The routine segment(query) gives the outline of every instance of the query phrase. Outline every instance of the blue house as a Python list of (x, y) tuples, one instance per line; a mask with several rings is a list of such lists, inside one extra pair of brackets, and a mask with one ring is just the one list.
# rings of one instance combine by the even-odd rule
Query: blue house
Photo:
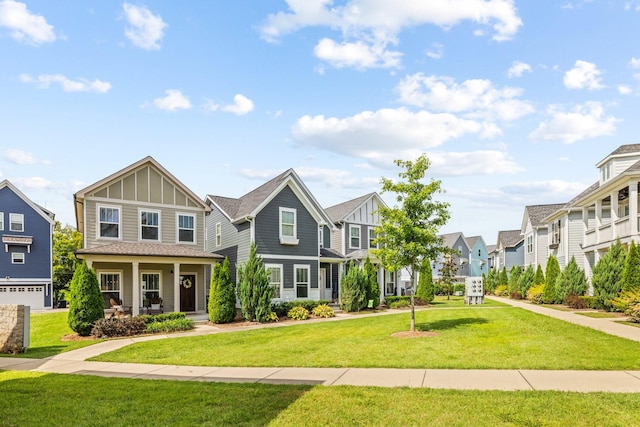
[(470, 249), (469, 254), (469, 275), (473, 277), (477, 277), (488, 274), (489, 267), (488, 256), (488, 249), (482, 237), (480, 236), (467, 237), (467, 244)]
[(0, 304), (18, 304), (30, 306), (32, 310), (51, 308), (53, 304), (52, 273), (52, 239), (54, 220), (54, 214), (33, 202), (7, 180), (3, 180), (0, 184), (0, 233), (2, 240), (2, 249), (0, 253)]

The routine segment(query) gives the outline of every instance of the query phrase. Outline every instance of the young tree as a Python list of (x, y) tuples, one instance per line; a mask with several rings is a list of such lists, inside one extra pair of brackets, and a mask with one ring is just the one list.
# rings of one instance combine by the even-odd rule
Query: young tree
[(623, 286), (623, 273), (627, 254), (623, 245), (621, 244), (619, 238), (611, 246), (609, 250), (596, 264), (593, 269), (592, 285), (593, 285), (594, 296), (599, 302), (601, 306), (608, 310), (612, 310), (613, 308), (611, 301), (618, 296)]
[(509, 297), (514, 298), (522, 298), (522, 295), (520, 293), (520, 289), (518, 285), (520, 276), (522, 273), (520, 266), (513, 265), (509, 273), (508, 286)]
[(484, 281), (485, 287), (485, 293), (489, 294), (493, 294), (494, 291), (498, 285), (498, 282), (499, 278), (497, 274), (495, 269), (491, 268), (493, 269), (490, 269), (486, 278)]
[(375, 265), (371, 262), (368, 256), (365, 261), (364, 269), (364, 273), (366, 278), (367, 286), (366, 291), (366, 299), (365, 306), (370, 301), (372, 301), (372, 307), (377, 308), (380, 304), (380, 288), (378, 280), (378, 273)]
[(343, 277), (341, 283), (341, 289), (340, 306), (343, 311), (350, 312), (359, 311), (366, 306), (367, 288), (367, 279), (363, 271), (359, 266), (352, 262), (348, 267), (346, 273)]
[(234, 284), (231, 279), (229, 259), (225, 257), (223, 263), (216, 263), (213, 269), (211, 277), (209, 298), (208, 305), (209, 319), (214, 323), (229, 323), (233, 321), (236, 315), (236, 298)]
[(398, 174), (400, 179), (396, 181), (382, 177), (382, 192), (395, 192), (397, 205), (393, 207), (379, 206), (381, 225), (375, 229), (377, 237), (375, 241), (380, 247), (373, 251), (387, 270), (396, 272), (405, 267), (409, 268), (411, 305), (411, 331), (415, 331), (415, 310), (414, 293), (416, 286), (416, 272), (422, 259), (435, 259), (443, 250), (442, 240), (438, 236), (439, 229), (450, 219), (449, 204), (434, 200), (434, 195), (443, 192), (440, 181), (432, 179), (427, 183), (423, 182), (431, 161), (423, 154), (414, 161), (395, 160), (395, 164), (405, 170)]
[(504, 286), (508, 287), (509, 282), (508, 275), (506, 270), (506, 266), (503, 266), (503, 268), (500, 273), (499, 276), (499, 280), (498, 285), (500, 286)]
[(82, 234), (72, 227), (68, 225), (62, 227), (60, 222), (56, 221), (54, 225), (53, 234), (53, 243), (52, 252), (53, 258), (52, 262), (53, 266), (53, 287), (55, 299), (58, 300), (62, 299), (61, 291), (68, 291), (70, 284), (79, 261), (75, 256), (75, 251), (81, 248), (82, 244)]
[(588, 289), (588, 285), (584, 271), (578, 266), (574, 256), (573, 256), (565, 269), (558, 277), (556, 283), (556, 294), (559, 300), (563, 302), (565, 301), (568, 295), (584, 295)]
[(542, 285), (545, 283), (545, 277), (540, 264), (538, 264), (533, 280), (532, 284), (533, 286)]
[(527, 292), (533, 284), (535, 273), (532, 265), (530, 264), (525, 270), (525, 271), (520, 274), (518, 278), (517, 288), (522, 298), (526, 298)]
[(416, 296), (421, 299), (423, 303), (431, 303), (434, 298), (435, 287), (433, 282), (432, 273), (431, 261), (428, 259), (423, 259), (421, 264), (419, 277), (418, 284), (416, 292)]
[(622, 285), (622, 291), (631, 291), (640, 290), (640, 246), (637, 245), (632, 241), (628, 251), (623, 272)]
[(271, 312), (271, 301), (274, 291), (270, 283), (262, 258), (257, 255), (257, 246), (252, 243), (249, 253), (248, 261), (243, 265), (237, 267), (238, 281), (237, 290), (241, 305), (242, 314), (245, 319), (250, 321), (265, 322), (269, 320), (269, 316)]
[(80, 261), (75, 271), (70, 284), (69, 299), (69, 309), (67, 322), (70, 328), (81, 336), (90, 336), (94, 321), (104, 318), (104, 303), (98, 280), (94, 271), (88, 267), (85, 261)]
[(449, 249), (445, 249), (445, 253), (443, 257), (443, 261), (441, 265), (440, 272), (440, 280), (441, 286), (445, 288), (447, 295), (447, 299), (449, 301), (455, 278), (458, 271), (458, 267), (456, 263), (455, 259)]
[(549, 255), (547, 262), (546, 271), (546, 277), (544, 289), (543, 294), (543, 302), (548, 304), (553, 303), (561, 302), (558, 297), (556, 293), (556, 283), (558, 276), (562, 273), (557, 259), (554, 255)]

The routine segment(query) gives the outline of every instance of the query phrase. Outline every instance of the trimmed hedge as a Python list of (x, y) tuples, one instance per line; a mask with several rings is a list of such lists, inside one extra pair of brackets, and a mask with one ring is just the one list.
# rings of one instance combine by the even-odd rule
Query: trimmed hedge
[(328, 305), (330, 301), (326, 300), (295, 300), (291, 301), (287, 301), (272, 303), (271, 307), (271, 311), (275, 313), (280, 317), (286, 317), (288, 313), (292, 308), (300, 306), (304, 308), (310, 312), (316, 307), (320, 305)]

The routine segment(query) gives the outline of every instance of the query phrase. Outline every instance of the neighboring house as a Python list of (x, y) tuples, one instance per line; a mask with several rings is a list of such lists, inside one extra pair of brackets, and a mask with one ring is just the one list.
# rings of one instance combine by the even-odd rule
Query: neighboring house
[(524, 239), (521, 234), (521, 230), (509, 230), (499, 231), (497, 239), (495, 261), (495, 268), (499, 273), (504, 267), (508, 273), (513, 266), (517, 266), (522, 267), (524, 260)]
[(2, 180), (0, 184), (0, 234), (2, 238), (2, 248), (0, 258), (0, 304), (15, 304), (31, 306), (31, 310), (52, 308), (53, 304), (52, 273), (52, 240), (54, 220), (54, 214), (33, 202), (7, 180)]
[(489, 270), (488, 253), (488, 248), (485, 243), (483, 238), (480, 235), (466, 238), (467, 245), (470, 249), (468, 263), (469, 261), (469, 276), (473, 277), (486, 276)]
[(214, 253), (205, 252), (205, 218), (210, 209), (205, 203), (175, 177), (151, 157), (147, 157), (77, 192), (74, 197), (77, 228), (83, 235), (83, 248), (76, 252), (77, 257), (85, 260), (96, 271), (106, 309), (111, 297), (117, 297), (127, 306), (131, 306), (134, 315), (144, 312), (152, 298), (162, 297), (165, 311), (202, 312), (206, 311), (207, 285), (205, 272), (223, 257)]
[(554, 238), (553, 236), (557, 231), (554, 224), (549, 224), (543, 221), (549, 215), (565, 206), (564, 202), (563, 204), (550, 204), (525, 206), (520, 233), (524, 239), (524, 258), (523, 267), (532, 266), (536, 269), (539, 264), (544, 272), (546, 265), (549, 253), (549, 244)]
[(487, 248), (488, 258), (487, 256), (488, 266), (488, 270), (494, 268), (496, 261), (496, 254), (497, 254), (496, 250), (497, 246), (495, 245), (488, 245)]
[(232, 198), (208, 194), (205, 201), (211, 212), (207, 217), (207, 250), (228, 257), (232, 270), (232, 278), (237, 281), (237, 266), (247, 262), (251, 242), (257, 244), (257, 253), (263, 260), (270, 273), (270, 280), (275, 289), (275, 300), (313, 299), (332, 299), (337, 290), (344, 259), (339, 253), (327, 247), (334, 227), (329, 217), (316, 200), (293, 169), (290, 169), (239, 198)]
[[(471, 249), (465, 237), (462, 232), (446, 233), (439, 236), (442, 240), (443, 247), (451, 249), (455, 251), (453, 256), (454, 262), (457, 267), (456, 279), (459, 281), (470, 275), (470, 269), (469, 262)], [(441, 254), (434, 262), (432, 271), (434, 279), (439, 279), (443, 263), (443, 255)]]
[(382, 266), (371, 250), (378, 248), (374, 241), (376, 237), (375, 228), (381, 225), (379, 206), (387, 206), (377, 193), (373, 192), (351, 200), (335, 205), (325, 209), (334, 224), (335, 228), (331, 235), (331, 248), (337, 250), (345, 257), (347, 262), (352, 261), (362, 266), (368, 256), (378, 271), (378, 282), (380, 286), (382, 301), (385, 296), (400, 295), (403, 290), (398, 287), (400, 272), (386, 271)]

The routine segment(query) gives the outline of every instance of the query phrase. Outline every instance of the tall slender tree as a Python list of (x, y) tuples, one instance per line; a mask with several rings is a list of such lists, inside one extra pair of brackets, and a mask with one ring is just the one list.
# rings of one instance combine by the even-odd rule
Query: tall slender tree
[(588, 289), (588, 285), (584, 271), (579, 267), (573, 255), (567, 266), (558, 277), (556, 281), (556, 293), (559, 300), (564, 302), (569, 295), (584, 295)]
[(104, 318), (104, 301), (95, 272), (87, 266), (86, 261), (81, 261), (77, 266), (70, 284), (69, 297), (69, 301), (68, 324), (71, 329), (82, 336), (90, 336), (94, 321)]
[(522, 298), (526, 298), (527, 292), (533, 284), (535, 273), (532, 265), (530, 264), (525, 270), (525, 271), (520, 274), (518, 278), (518, 282), (517, 287), (520, 294)]
[(519, 279), (522, 271), (520, 266), (514, 265), (511, 269), (509, 273), (508, 289), (510, 297), (515, 298), (522, 297), (519, 286)]
[(257, 255), (257, 246), (252, 244), (249, 252), (249, 256), (245, 264), (238, 267), (238, 296), (240, 300), (243, 317), (247, 320), (251, 321), (264, 322), (269, 320), (269, 316), (271, 312), (271, 301), (274, 291), (271, 285), (261, 257)]
[(216, 263), (213, 269), (210, 284), (210, 292), (208, 304), (209, 318), (213, 323), (229, 323), (233, 321), (236, 315), (236, 298), (234, 286), (230, 273), (230, 264), (228, 258), (225, 257), (223, 263)]
[(377, 270), (375, 266), (371, 261), (368, 256), (365, 261), (364, 268), (364, 272), (366, 279), (367, 286), (366, 291), (366, 305), (371, 301), (372, 308), (377, 308), (380, 304), (380, 286), (378, 280), (378, 274)]
[(611, 301), (618, 296), (623, 286), (623, 273), (627, 255), (624, 247), (618, 238), (611, 246), (608, 251), (596, 264), (593, 269), (593, 274), (592, 281), (594, 296), (602, 307), (608, 310), (612, 310), (613, 308)]
[(629, 291), (640, 290), (640, 246), (637, 245), (632, 241), (627, 255), (622, 279), (622, 291)]
[(533, 282), (532, 285), (534, 286), (543, 285), (545, 282), (545, 277), (540, 264), (538, 264), (537, 267), (535, 274), (533, 278)]
[(503, 268), (500, 273), (499, 276), (499, 286), (503, 286), (508, 287), (509, 282), (508, 278), (508, 274), (506, 270), (506, 266), (503, 266)]
[(554, 255), (549, 255), (547, 262), (545, 278), (545, 284), (543, 294), (543, 302), (548, 304), (561, 302), (558, 297), (556, 293), (556, 283), (558, 276), (562, 273), (557, 259)]
[(419, 277), (417, 290), (416, 295), (422, 302), (427, 304), (432, 302), (434, 298), (435, 287), (433, 281), (432, 274), (431, 261), (428, 259), (423, 259), (421, 264)]
[(441, 181), (432, 179), (428, 182), (423, 182), (431, 161), (423, 154), (414, 161), (395, 160), (395, 164), (404, 170), (399, 173), (399, 180), (382, 178), (382, 193), (395, 193), (397, 205), (392, 207), (380, 206), (381, 225), (375, 229), (377, 237), (375, 242), (380, 248), (372, 250), (387, 270), (396, 272), (405, 267), (409, 268), (411, 305), (411, 331), (415, 331), (415, 309), (414, 294), (416, 286), (416, 272), (422, 259), (435, 259), (444, 250), (441, 238), (438, 237), (439, 230), (450, 219), (449, 204), (435, 200), (434, 196), (442, 191)]

